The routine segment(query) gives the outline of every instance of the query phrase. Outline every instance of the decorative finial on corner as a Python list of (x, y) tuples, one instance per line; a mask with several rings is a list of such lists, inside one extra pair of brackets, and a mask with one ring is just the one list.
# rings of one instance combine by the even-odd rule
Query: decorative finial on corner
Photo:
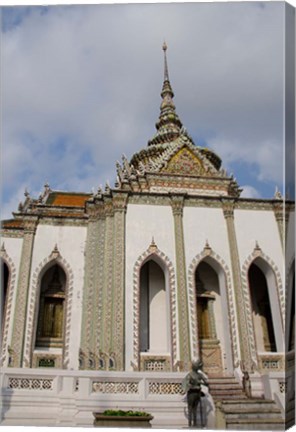
[(276, 186), (274, 196), (275, 199), (280, 200), (283, 198), (281, 193), (278, 188), (278, 186)]
[(261, 249), (257, 240), (256, 239), (255, 246), (255, 250), (261, 250)]
[(1, 248), (1, 252), (4, 253), (6, 252), (5, 245), (3, 241)]

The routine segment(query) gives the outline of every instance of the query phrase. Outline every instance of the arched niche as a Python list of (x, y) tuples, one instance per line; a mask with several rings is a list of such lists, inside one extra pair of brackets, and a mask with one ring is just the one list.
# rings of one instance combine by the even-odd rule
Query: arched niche
[(162, 260), (157, 256), (151, 256), (143, 263), (140, 269), (140, 332), (139, 336), (140, 340), (140, 353), (161, 354), (169, 354), (171, 349), (170, 344), (170, 308), (168, 283), (166, 273), (166, 267)]
[(67, 281), (66, 274), (61, 265), (55, 262), (44, 270), (41, 276), (40, 283), (37, 325), (35, 343), (35, 348), (63, 348), (65, 330), (66, 302), (66, 287)]
[(252, 311), (253, 325), (257, 348), (257, 352), (279, 352), (283, 351), (283, 339), (282, 322), (277, 291), (277, 285), (274, 271), (266, 260), (259, 256), (253, 260), (248, 269), (248, 278)]
[(1, 267), (0, 271), (1, 279), (1, 340), (2, 338), (2, 333), (4, 328), (5, 322), (5, 316), (7, 301), (9, 288), (10, 278), (10, 271), (8, 266), (6, 262), (2, 259), (1, 260)]
[(233, 362), (231, 344), (231, 332), (229, 322), (229, 313), (224, 312), (229, 310), (227, 295), (227, 283), (224, 270), (219, 263), (212, 256), (207, 256), (200, 261), (196, 267), (194, 275), (195, 283), (196, 309), (196, 313), (199, 353), (200, 358), (203, 360), (205, 370), (210, 374), (233, 373)]

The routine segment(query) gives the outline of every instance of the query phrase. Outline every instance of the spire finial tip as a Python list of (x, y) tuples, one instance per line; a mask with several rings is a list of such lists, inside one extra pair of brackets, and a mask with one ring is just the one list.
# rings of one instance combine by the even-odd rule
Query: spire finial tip
[(167, 49), (167, 45), (165, 41), (164, 42), (162, 47), (163, 51), (166, 51)]

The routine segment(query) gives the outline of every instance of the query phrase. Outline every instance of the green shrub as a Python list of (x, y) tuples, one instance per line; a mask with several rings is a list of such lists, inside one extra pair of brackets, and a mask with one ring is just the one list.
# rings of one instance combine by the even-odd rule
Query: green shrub
[(138, 416), (136, 417), (145, 416), (150, 416), (150, 414), (142, 411), (136, 411), (128, 410), (130, 411), (118, 410), (114, 410), (108, 409), (110, 410), (105, 410), (103, 413), (103, 415), (108, 416)]

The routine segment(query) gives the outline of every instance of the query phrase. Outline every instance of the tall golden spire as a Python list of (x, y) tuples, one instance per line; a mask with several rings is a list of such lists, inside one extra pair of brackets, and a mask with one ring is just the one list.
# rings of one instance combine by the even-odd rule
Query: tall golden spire
[(161, 93), (162, 101), (160, 107), (160, 113), (159, 118), (156, 124), (157, 133), (148, 143), (148, 145), (153, 145), (157, 144), (166, 143), (173, 141), (179, 137), (181, 133), (182, 124), (178, 116), (175, 111), (175, 106), (173, 100), (174, 95), (169, 79), (167, 56), (166, 54), (167, 50), (167, 45), (164, 41), (162, 48), (164, 53), (164, 80), (162, 89)]
[(169, 81), (168, 67), (167, 62), (166, 52), (167, 50), (167, 45), (165, 41), (164, 42), (162, 48), (164, 52), (164, 81)]

